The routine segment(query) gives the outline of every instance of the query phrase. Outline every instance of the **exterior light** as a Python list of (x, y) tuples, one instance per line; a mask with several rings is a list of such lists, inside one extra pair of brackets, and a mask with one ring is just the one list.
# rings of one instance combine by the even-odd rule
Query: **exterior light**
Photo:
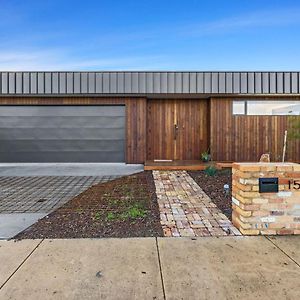
[(223, 188), (224, 188), (224, 191), (227, 196), (229, 193), (229, 185), (227, 184), (225, 184)]

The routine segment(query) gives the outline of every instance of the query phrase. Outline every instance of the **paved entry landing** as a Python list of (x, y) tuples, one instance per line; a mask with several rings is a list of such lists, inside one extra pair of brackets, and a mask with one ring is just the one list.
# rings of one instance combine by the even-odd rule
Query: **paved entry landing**
[(42, 177), (0, 177), (0, 213), (50, 213), (64, 204), (91, 186), (101, 182), (106, 182), (118, 177), (116, 176), (44, 176)]
[(211, 200), (193, 179), (186, 171), (153, 171), (153, 175), (155, 183), (160, 213), (161, 222), (165, 236), (171, 236), (175, 237), (184, 236), (216, 236), (241, 235), (239, 231), (233, 226), (231, 222)]

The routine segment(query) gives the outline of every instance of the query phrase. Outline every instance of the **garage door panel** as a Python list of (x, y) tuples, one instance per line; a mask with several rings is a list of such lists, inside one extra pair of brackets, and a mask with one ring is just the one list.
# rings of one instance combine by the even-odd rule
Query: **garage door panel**
[(113, 151), (116, 149), (124, 149), (124, 140), (112, 139), (110, 140), (50, 140), (40, 140), (39, 143), (35, 143), (31, 140), (11, 140), (0, 144), (0, 151), (3, 152), (12, 151), (20, 153), (30, 151), (34, 152), (35, 151)]
[(91, 117), (75, 116), (72, 117), (68, 116), (61, 117), (53, 116), (42, 117), (38, 116), (15, 117), (5, 117), (1, 116), (0, 119), (0, 128), (37, 128), (35, 127), (43, 128), (81, 128), (120, 128), (124, 127), (125, 118), (121, 116), (115, 116), (111, 117), (107, 116), (95, 116)]
[(0, 162), (77, 162), (120, 162), (125, 160), (125, 106), (32, 106), (2, 106), (0, 110)]
[(75, 116), (82, 117), (87, 116), (91, 117), (93, 116), (97, 117), (102, 116), (124, 116), (125, 106), (105, 106), (107, 105), (99, 106), (46, 106), (30, 106), (30, 110), (28, 106), (19, 105), (21, 106), (2, 106), (0, 112), (0, 116), (6, 117), (7, 116), (16, 117), (20, 116), (22, 117), (31, 116), (35, 117), (36, 116)]
[(78, 139), (87, 140), (91, 139), (112, 140), (118, 139), (123, 140), (125, 133), (124, 128), (111, 128), (107, 129), (99, 128), (60, 128), (59, 130), (51, 128), (46, 130), (39, 128), (13, 128), (9, 130), (5, 129), (0, 129), (0, 136), (2, 141), (7, 140), (7, 141), (14, 140), (33, 140), (33, 141), (37, 139), (41, 140), (46, 139), (53, 140), (58, 139), (71, 140)]
[[(16, 157), (18, 157), (18, 162), (78, 162), (118, 162), (123, 161), (124, 157), (124, 153), (121, 151), (110, 151), (104, 152), (105, 151), (98, 152), (100, 151), (92, 152), (93, 151), (85, 152), (76, 152), (72, 151), (68, 152), (69, 151), (59, 152), (55, 151), (51, 152), (23, 152), (21, 157), (19, 152), (15, 152), (11, 151), (11, 152), (0, 153), (2, 160), (6, 162), (16, 162)], [(66, 161), (66, 157), (69, 159)]]

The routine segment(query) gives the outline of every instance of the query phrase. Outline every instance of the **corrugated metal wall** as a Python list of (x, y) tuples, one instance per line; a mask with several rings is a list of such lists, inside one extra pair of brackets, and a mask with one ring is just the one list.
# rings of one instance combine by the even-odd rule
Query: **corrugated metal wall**
[(300, 94), (300, 72), (0, 72), (0, 95), (87, 95), (116, 94), (120, 95), (133, 94), (139, 95), (152, 94)]

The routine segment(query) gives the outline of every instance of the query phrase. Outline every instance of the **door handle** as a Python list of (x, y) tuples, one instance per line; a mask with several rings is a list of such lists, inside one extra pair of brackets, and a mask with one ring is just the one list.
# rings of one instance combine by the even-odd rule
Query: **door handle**
[(177, 124), (174, 124), (174, 140), (178, 139), (177, 138), (177, 136), (178, 130), (179, 128)]

